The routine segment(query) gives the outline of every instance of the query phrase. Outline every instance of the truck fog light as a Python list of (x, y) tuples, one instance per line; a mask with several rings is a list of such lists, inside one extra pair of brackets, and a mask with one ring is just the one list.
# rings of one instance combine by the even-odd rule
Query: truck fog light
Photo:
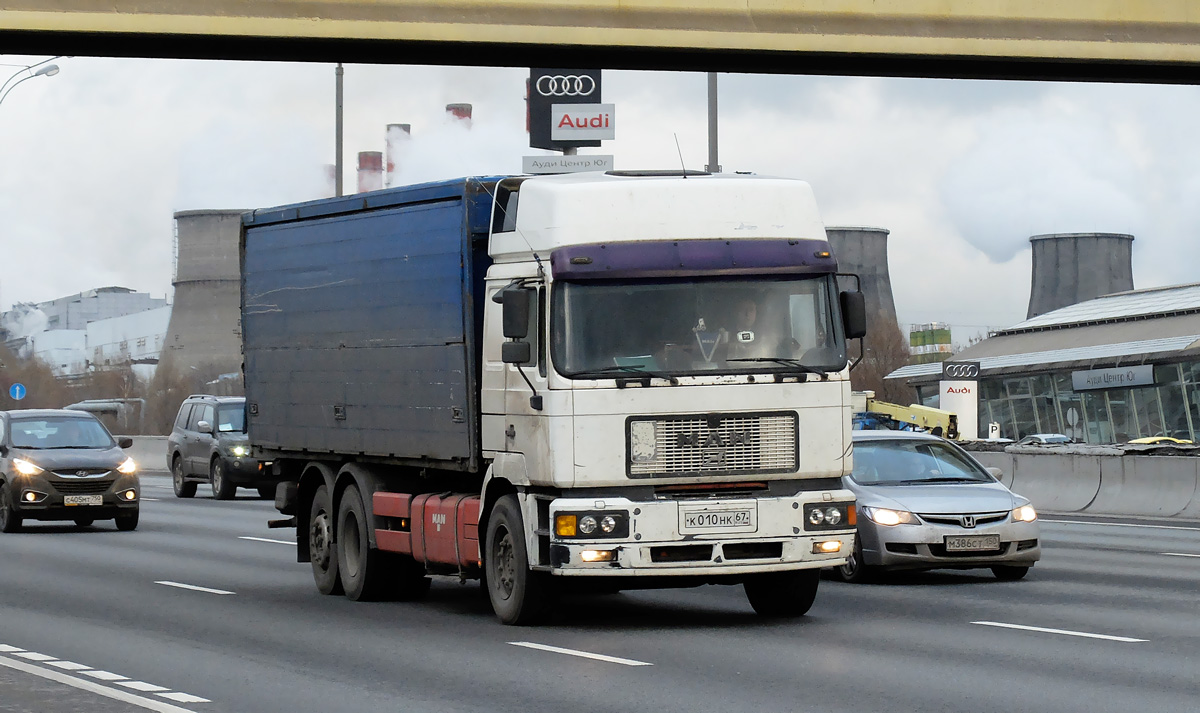
[(590, 515), (586, 515), (579, 520), (578, 528), (581, 533), (586, 535), (594, 533), (598, 525), (596, 518)]
[(841, 547), (841, 541), (834, 540), (830, 541), (815, 542), (811, 551), (815, 554), (827, 554), (839, 552)]
[(577, 515), (557, 515), (555, 519), (555, 534), (561, 537), (572, 537), (576, 535), (577, 523)]
[(843, 520), (841, 510), (835, 507), (830, 507), (825, 512), (825, 519), (828, 524), (835, 525), (841, 522)]
[(600, 524), (601, 530), (605, 533), (611, 533), (617, 528), (617, 522), (615, 518), (609, 515), (606, 515), (601, 519)]
[(810, 511), (809, 518), (810, 523), (814, 525), (819, 525), (823, 523), (825, 518), (824, 513), (819, 509), (814, 509)]
[(616, 560), (616, 552), (612, 550), (585, 550), (580, 553), (581, 560), (586, 563), (603, 562), (608, 562)]

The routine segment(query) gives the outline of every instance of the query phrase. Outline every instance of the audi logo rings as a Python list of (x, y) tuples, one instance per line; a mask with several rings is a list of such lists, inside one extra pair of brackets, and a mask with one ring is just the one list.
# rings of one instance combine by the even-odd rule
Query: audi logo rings
[(948, 363), (943, 365), (943, 376), (947, 377), (963, 379), (971, 379), (979, 377), (979, 365), (974, 363)]
[(537, 79), (536, 86), (537, 92), (543, 96), (589, 96), (596, 90), (596, 80), (589, 75), (543, 75)]

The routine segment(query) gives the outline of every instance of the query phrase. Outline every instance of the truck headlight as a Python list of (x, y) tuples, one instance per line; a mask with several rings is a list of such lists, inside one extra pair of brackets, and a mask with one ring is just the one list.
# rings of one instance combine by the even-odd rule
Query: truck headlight
[(885, 508), (862, 506), (863, 513), (874, 523), (885, 526), (894, 526), (902, 524), (919, 524), (919, 521), (913, 513), (906, 511)]
[(126, 475), (135, 473), (137, 470), (136, 462), (132, 458), (128, 458), (116, 469), (121, 473)]
[(842, 502), (838, 503), (816, 503), (804, 505), (804, 526), (805, 530), (816, 530), (843, 529), (852, 527), (856, 524), (855, 505), (849, 502)]
[(20, 474), (25, 475), (35, 475), (43, 472), (45, 470), (30, 461), (24, 459), (14, 458), (12, 461), (13, 468)]
[(581, 537), (596, 538), (621, 538), (629, 536), (630, 524), (628, 511), (591, 511), (589, 512), (560, 512), (554, 514), (554, 533), (560, 539)]

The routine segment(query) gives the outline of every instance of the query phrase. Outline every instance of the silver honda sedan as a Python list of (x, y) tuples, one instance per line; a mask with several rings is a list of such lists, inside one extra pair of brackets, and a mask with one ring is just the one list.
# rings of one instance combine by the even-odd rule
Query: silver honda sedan
[(860, 582), (883, 570), (954, 568), (958, 569), (989, 568), (1000, 580), (1018, 580), (1040, 559), (1039, 529), (1036, 512), (1028, 500), (1010, 491), (968, 453), (941, 438), (922, 433), (862, 430), (853, 432), (853, 471), (845, 483), (856, 494), (858, 509), (856, 544), (847, 564), (836, 571), (844, 581)]

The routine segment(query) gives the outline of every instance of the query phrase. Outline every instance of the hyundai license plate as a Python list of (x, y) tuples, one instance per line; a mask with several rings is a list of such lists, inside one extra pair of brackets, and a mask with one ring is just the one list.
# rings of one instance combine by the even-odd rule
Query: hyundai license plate
[(992, 551), (1000, 550), (1000, 535), (995, 533), (990, 535), (948, 536), (944, 538), (945, 547), (947, 552)]
[(68, 495), (64, 497), (64, 504), (68, 506), (77, 506), (81, 505), (88, 506), (98, 506), (103, 504), (103, 495)]
[(703, 506), (681, 506), (679, 510), (679, 530), (681, 534), (688, 534), (738, 532), (757, 532), (757, 504), (719, 505), (714, 504)]

